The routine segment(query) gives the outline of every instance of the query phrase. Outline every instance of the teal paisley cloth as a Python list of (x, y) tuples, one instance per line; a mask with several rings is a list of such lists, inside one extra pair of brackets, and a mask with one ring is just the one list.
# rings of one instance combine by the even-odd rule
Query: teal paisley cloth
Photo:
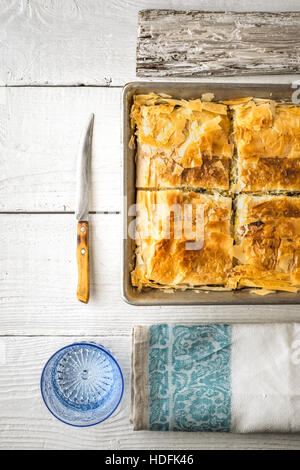
[(231, 339), (230, 326), (223, 325), (176, 326), (162, 325), (152, 325), (149, 330), (149, 347), (148, 370), (149, 396), (149, 430), (199, 431), (229, 431), (231, 403), (230, 394), (230, 345)]
[(225, 432), (230, 431), (231, 415), (231, 378), (230, 359), (231, 329), (230, 325), (199, 325), (195, 326), (158, 324), (150, 326), (147, 332), (147, 343), (146, 356), (143, 360), (143, 366), (147, 371), (147, 396), (141, 399), (142, 406), (146, 406), (148, 411), (141, 426), (150, 430), (171, 431), (216, 431)]
[(300, 323), (289, 323), (271, 323), (179, 325), (161, 324), (149, 326), (135, 326), (133, 330), (132, 367), (132, 385), (131, 418), (135, 430), (147, 429), (153, 431), (205, 431), (242, 433), (263, 432), (300, 432)]

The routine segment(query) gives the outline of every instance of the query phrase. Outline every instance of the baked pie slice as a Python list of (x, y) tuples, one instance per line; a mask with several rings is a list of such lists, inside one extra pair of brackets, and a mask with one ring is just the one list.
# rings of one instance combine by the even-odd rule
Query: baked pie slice
[(148, 286), (160, 288), (194, 288), (205, 285), (225, 286), (228, 273), (232, 266), (231, 208), (231, 198), (218, 195), (211, 195), (179, 190), (163, 190), (157, 191), (137, 190), (136, 247), (136, 267), (132, 274), (132, 285), (139, 287)]
[(228, 284), (233, 288), (246, 287), (259, 287), (274, 290), (284, 290), (295, 292), (300, 285), (300, 197), (262, 195), (258, 196), (248, 195), (239, 195), (236, 201), (236, 215), (234, 232), (235, 242), (233, 252), (235, 259), (239, 264), (230, 273)]
[(228, 107), (223, 104), (208, 102), (199, 99), (190, 101), (170, 99), (153, 94), (135, 96), (131, 114), (132, 125), (136, 132), (137, 147), (136, 166), (136, 188), (173, 188), (188, 187), (210, 189), (215, 188), (228, 191), (229, 187), (230, 160), (233, 154), (233, 147), (230, 130), (230, 120), (228, 116)]
[(233, 125), (237, 154), (237, 189), (243, 192), (256, 191), (266, 191), (277, 190), (300, 191), (300, 107), (284, 105), (267, 100), (252, 100), (232, 106), (233, 114)]

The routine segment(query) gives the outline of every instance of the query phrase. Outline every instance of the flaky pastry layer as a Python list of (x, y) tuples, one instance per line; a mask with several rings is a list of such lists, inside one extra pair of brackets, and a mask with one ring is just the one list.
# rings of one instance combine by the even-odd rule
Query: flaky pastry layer
[(237, 198), (236, 205), (235, 238), (236, 243), (233, 249), (234, 256), (240, 263), (231, 274), (229, 283), (231, 287), (251, 286), (262, 287), (267, 289), (295, 291), (300, 284), (300, 198), (284, 196), (256, 196), (242, 195)]
[(146, 191), (138, 190), (137, 194), (136, 267), (132, 274), (132, 282), (134, 286), (171, 287), (195, 287), (203, 285), (222, 285), (226, 283), (227, 273), (232, 266), (232, 240), (230, 227), (231, 211), (231, 199), (220, 196), (215, 196), (177, 190)]
[[(264, 292), (280, 290), (295, 292), (300, 288), (300, 198), (293, 193), (300, 192), (300, 107), (249, 97), (216, 103), (198, 99), (190, 101), (178, 100), (152, 93), (148, 95), (136, 95), (131, 113), (132, 127), (135, 133), (130, 144), (136, 141), (136, 179), (137, 195), (136, 266), (132, 274), (132, 285), (139, 287), (154, 287), (162, 289), (187, 289), (200, 287), (230, 289), (239, 289), (245, 287), (258, 287)], [(199, 227), (196, 211), (197, 206), (203, 207), (202, 227), (204, 232), (204, 243), (195, 250), (189, 249), (187, 243), (195, 243), (195, 232)], [(192, 218), (192, 229), (190, 233), (180, 232), (180, 227), (185, 219)], [(185, 210), (185, 204), (192, 206), (192, 215)], [(170, 210), (173, 206), (180, 207), (179, 212)], [(234, 203), (234, 221), (231, 205), (233, 197)]]
[(239, 189), (244, 192), (251, 191), (290, 190), (300, 191), (300, 107), (278, 104), (273, 101), (263, 100), (250, 100), (250, 101), (232, 106), (234, 135), (238, 159), (238, 179)]
[(137, 188), (163, 188), (184, 187), (229, 189), (229, 162), (233, 154), (233, 146), (230, 134), (230, 121), (228, 115), (228, 107), (223, 104), (203, 101), (199, 99), (190, 101), (169, 99), (153, 94), (135, 96), (131, 113), (132, 125), (136, 132), (137, 143), (136, 184)]

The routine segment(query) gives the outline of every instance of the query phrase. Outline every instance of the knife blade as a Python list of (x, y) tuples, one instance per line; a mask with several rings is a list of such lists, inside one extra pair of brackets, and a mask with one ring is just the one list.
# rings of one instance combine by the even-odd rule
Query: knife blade
[(91, 114), (87, 124), (83, 130), (78, 151), (76, 179), (76, 203), (75, 216), (77, 221), (77, 258), (78, 274), (77, 295), (77, 299), (84, 303), (88, 303), (89, 297), (89, 241), (88, 243), (89, 234), (89, 170), (91, 155), (94, 118), (94, 114)]

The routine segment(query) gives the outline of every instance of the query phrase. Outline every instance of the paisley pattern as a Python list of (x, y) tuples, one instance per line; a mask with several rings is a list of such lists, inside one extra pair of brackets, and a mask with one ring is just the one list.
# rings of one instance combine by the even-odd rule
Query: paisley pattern
[(231, 413), (231, 373), (230, 369), (231, 343), (231, 327), (227, 325), (208, 325), (188, 326), (180, 325), (172, 326), (164, 325), (154, 325), (149, 328), (148, 380), (149, 386), (149, 430), (199, 431), (230, 431)]
[(148, 383), (149, 385), (149, 428), (153, 430), (169, 430), (169, 416), (170, 412), (169, 405), (169, 375), (168, 371), (169, 353), (169, 329), (168, 325), (152, 325), (149, 329)]

